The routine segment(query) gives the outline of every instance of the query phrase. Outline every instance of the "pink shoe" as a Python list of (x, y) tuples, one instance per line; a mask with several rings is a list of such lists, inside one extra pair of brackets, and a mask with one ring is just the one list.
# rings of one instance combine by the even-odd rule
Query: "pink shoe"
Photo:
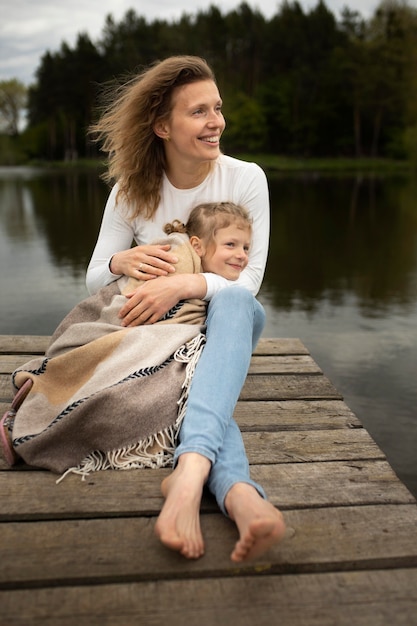
[(18, 409), (29, 392), (33, 384), (32, 380), (28, 379), (18, 391), (13, 400), (10, 409), (3, 416), (0, 423), (0, 441), (2, 448), (4, 457), (9, 466), (13, 466), (19, 458), (13, 447), (11, 434), (13, 421)]

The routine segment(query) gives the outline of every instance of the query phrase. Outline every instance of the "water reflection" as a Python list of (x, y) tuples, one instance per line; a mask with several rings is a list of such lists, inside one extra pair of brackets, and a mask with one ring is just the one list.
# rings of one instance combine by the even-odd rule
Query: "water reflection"
[(260, 296), (269, 314), (264, 336), (289, 336), (301, 338), (325, 373), (344, 395), (347, 402), (386, 453), (394, 469), (417, 496), (417, 385), (417, 226), (416, 181), (411, 179), (392, 179), (373, 177), (341, 178), (309, 177), (271, 177), (272, 219), (271, 247), (265, 281)]
[(99, 179), (96, 171), (82, 172), (75, 170), (60, 172), (51, 172), (26, 168), (22, 177), (11, 180), (0, 173), (0, 219), (6, 233), (17, 242), (24, 243), (29, 232), (29, 241), (35, 237), (44, 241), (52, 263), (59, 267), (64, 267), (71, 271), (75, 276), (84, 275), (96, 238), (107, 191)]
[[(288, 336), (300, 338), (384, 451), (403, 481), (417, 494), (417, 390), (416, 386), (417, 360), (417, 187), (415, 179), (364, 177), (325, 177), (309, 176), (270, 176), (272, 223), (270, 255), (260, 298), (268, 311), (264, 336)], [(96, 171), (48, 171), (24, 168), (13, 170), (0, 168), (0, 245), (1, 285), (0, 334), (51, 334), (66, 313), (86, 295), (85, 270), (95, 243), (107, 192)]]
[(33, 168), (0, 169), (0, 251), (2, 299), (0, 321), (0, 334), (50, 334), (64, 316), (77, 302), (86, 297), (85, 272), (96, 238), (107, 191), (95, 171), (83, 172), (72, 171), (68, 172), (50, 171)]
[(300, 179), (271, 179), (272, 214), (272, 229), (270, 253), (266, 277), (266, 285), (276, 307), (287, 310), (300, 306), (308, 311), (315, 312), (323, 298), (339, 306), (348, 294), (356, 294), (363, 316), (384, 315), (391, 304), (409, 304), (415, 301), (416, 291), (417, 216), (416, 201), (416, 182), (412, 180), (392, 179), (388, 180), (374, 177), (350, 179), (344, 178), (309, 178)]

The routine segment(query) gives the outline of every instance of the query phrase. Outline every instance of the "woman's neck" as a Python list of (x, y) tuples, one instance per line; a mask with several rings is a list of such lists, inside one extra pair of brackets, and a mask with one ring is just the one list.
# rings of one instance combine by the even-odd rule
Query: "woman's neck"
[(212, 169), (213, 163), (211, 162), (204, 162), (196, 168), (195, 167), (189, 170), (185, 168), (168, 167), (166, 170), (166, 174), (169, 181), (173, 186), (179, 189), (190, 189), (199, 186), (206, 178)]

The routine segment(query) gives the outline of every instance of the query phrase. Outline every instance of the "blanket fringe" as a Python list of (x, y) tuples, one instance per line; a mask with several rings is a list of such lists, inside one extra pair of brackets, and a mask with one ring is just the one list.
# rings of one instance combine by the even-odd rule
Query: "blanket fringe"
[(164, 430), (151, 435), (147, 438), (129, 446), (116, 450), (106, 452), (100, 451), (91, 452), (78, 466), (68, 468), (56, 482), (57, 485), (69, 474), (76, 474), (81, 476), (83, 481), (93, 472), (111, 469), (118, 470), (143, 469), (148, 468), (154, 469), (171, 466), (180, 427), (185, 415), (191, 381), (197, 364), (206, 340), (204, 333), (199, 333), (196, 337), (181, 346), (174, 354), (174, 359), (179, 362), (186, 363), (185, 374), (181, 395), (178, 401), (178, 411), (175, 423)]

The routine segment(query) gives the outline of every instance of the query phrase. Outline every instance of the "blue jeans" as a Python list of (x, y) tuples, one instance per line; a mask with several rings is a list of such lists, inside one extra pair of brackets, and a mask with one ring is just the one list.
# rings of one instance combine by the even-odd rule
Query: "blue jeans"
[(247, 289), (235, 286), (222, 289), (212, 299), (208, 307), (207, 322), (207, 341), (196, 368), (190, 390), (186, 412), (179, 436), (179, 444), (175, 452), (174, 465), (180, 455), (191, 452), (198, 453), (209, 459), (212, 464), (207, 486), (214, 495), (221, 510), (227, 515), (224, 504), (226, 495), (232, 486), (239, 482), (250, 483), (265, 498), (264, 490), (250, 479), (249, 466), (240, 430), (233, 418), (234, 411), (249, 368), (252, 352), (258, 341), (265, 323), (265, 313), (262, 306)]

